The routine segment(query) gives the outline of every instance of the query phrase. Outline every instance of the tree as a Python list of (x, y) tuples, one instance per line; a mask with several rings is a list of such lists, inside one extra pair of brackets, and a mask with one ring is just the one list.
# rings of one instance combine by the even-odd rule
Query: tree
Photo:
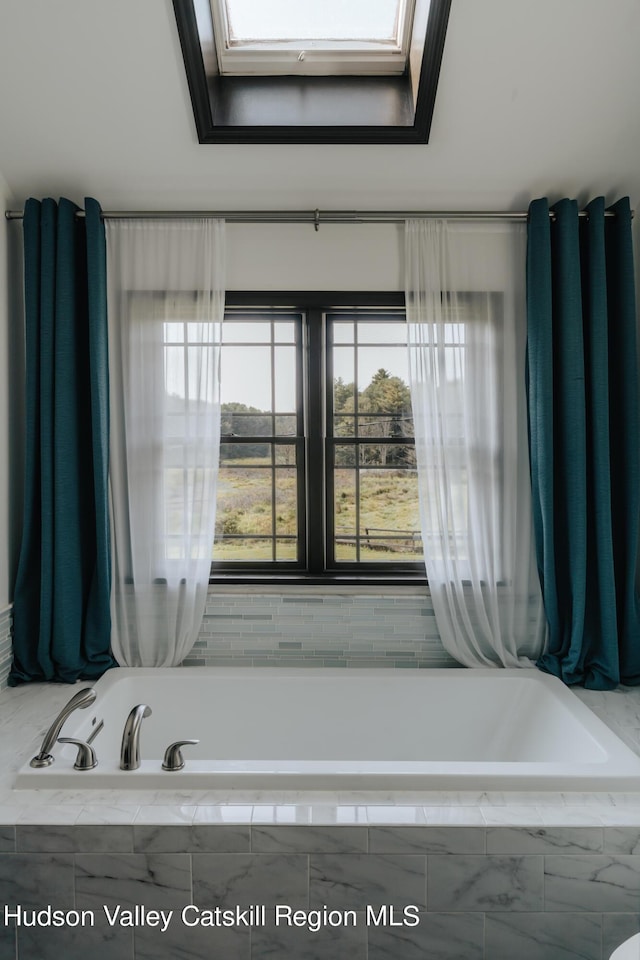
[[(379, 368), (366, 388), (359, 396), (358, 406), (360, 414), (370, 414), (360, 419), (360, 435), (379, 438), (412, 436), (412, 419), (410, 391), (406, 383), (399, 376), (393, 376), (383, 368)], [(377, 444), (365, 448), (364, 456), (366, 462), (386, 464), (404, 461), (407, 449), (402, 445), (390, 444)]]
[[(229, 402), (221, 405), (221, 436), (254, 436), (269, 435), (271, 427), (270, 418), (257, 408), (238, 402)], [(233, 459), (239, 459), (254, 458), (263, 455), (263, 447), (253, 444), (234, 444)]]
[(353, 382), (349, 383), (345, 383), (341, 377), (334, 379), (333, 405), (335, 414), (353, 412), (353, 408), (354, 386)]

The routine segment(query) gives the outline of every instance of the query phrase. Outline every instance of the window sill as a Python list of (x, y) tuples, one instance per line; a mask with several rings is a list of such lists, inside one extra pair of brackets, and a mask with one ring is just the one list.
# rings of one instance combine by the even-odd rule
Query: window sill
[(315, 594), (354, 596), (429, 596), (428, 584), (425, 577), (403, 578), (402, 582), (394, 581), (389, 578), (381, 578), (374, 582), (371, 578), (337, 577), (330, 579), (310, 576), (304, 577), (250, 577), (226, 576), (222, 575), (209, 579), (209, 591), (221, 594), (246, 594), (249, 587), (253, 595), (284, 595), (289, 596)]
[(259, 137), (262, 142), (287, 142), (295, 138), (297, 142), (415, 142), (414, 117), (410, 82), (407, 77), (287, 77), (216, 77), (209, 80), (208, 86), (211, 105), (212, 123), (210, 129), (201, 131), (200, 139), (202, 143), (255, 141)]

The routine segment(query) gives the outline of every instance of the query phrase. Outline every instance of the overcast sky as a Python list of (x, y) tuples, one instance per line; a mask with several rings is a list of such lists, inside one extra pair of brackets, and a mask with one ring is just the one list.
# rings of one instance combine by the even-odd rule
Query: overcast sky
[[(269, 347), (222, 347), (221, 397), (222, 403), (239, 402), (265, 410), (271, 410), (271, 380)], [(405, 346), (395, 347), (360, 347), (358, 379), (361, 391), (368, 385), (376, 371), (382, 367), (394, 376), (398, 376), (408, 383), (407, 350)], [(275, 380), (276, 406), (278, 412), (295, 412), (295, 370), (294, 347), (280, 347), (275, 349), (277, 366)], [(349, 383), (354, 380), (354, 356), (352, 348), (334, 347), (334, 375)], [(278, 354), (282, 355), (278, 363)]]
[(351, 39), (361, 40), (374, 39), (388, 39), (394, 36), (398, 4), (398, 0), (268, 0), (226, 0), (232, 38), (264, 40)]

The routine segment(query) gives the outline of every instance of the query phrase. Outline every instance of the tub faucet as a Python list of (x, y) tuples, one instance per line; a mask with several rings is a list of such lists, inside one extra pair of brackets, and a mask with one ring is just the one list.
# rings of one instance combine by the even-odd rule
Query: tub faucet
[(45, 735), (39, 754), (32, 758), (30, 765), (37, 768), (50, 765), (54, 759), (50, 752), (58, 738), (61, 728), (72, 712), (77, 709), (83, 709), (94, 703), (96, 699), (96, 691), (92, 688), (85, 688), (73, 696), (62, 709)]
[(121, 749), (120, 770), (136, 770), (140, 765), (140, 732), (143, 718), (149, 717), (152, 713), (151, 707), (141, 703), (131, 710), (125, 723), (122, 740)]

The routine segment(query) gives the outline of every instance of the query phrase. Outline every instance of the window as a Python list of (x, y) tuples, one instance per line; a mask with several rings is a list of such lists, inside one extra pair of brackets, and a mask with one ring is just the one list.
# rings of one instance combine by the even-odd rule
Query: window
[(242, 565), (243, 569), (259, 569), (266, 565), (303, 568), (305, 518), (304, 465), (304, 408), (302, 388), (302, 315), (286, 312), (227, 310), (223, 327), (221, 373), (222, 403), (220, 464), (218, 482), (217, 525), (214, 558), (220, 562)]
[(308, 0), (259, 0), (173, 0), (175, 13), (199, 140), (203, 143), (425, 143), (428, 139), (451, 0)]
[(357, 75), (402, 74), (406, 69), (414, 5), (412, 0), (323, 0), (322, 4), (287, 0), (272, 0), (268, 3), (257, 3), (253, 0), (211, 0), (219, 72), (223, 75)]
[(416, 464), (408, 378), (406, 322), (401, 296), (340, 295), (322, 303), (322, 296), (279, 295), (277, 306), (259, 306), (260, 296), (228, 295), (222, 342), (222, 432), (213, 574), (285, 574), (315, 576), (423, 577)]

